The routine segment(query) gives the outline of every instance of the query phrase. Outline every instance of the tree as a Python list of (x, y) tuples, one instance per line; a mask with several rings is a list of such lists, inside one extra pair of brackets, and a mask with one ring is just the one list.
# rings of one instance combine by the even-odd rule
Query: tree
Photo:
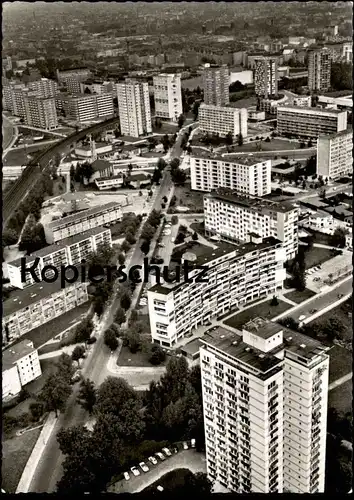
[(239, 134), (238, 134), (237, 138), (238, 142), (238, 146), (242, 146), (243, 144), (243, 137), (241, 133)]
[(126, 293), (125, 293), (121, 296), (120, 301), (120, 306), (121, 306), (123, 310), (127, 311), (130, 308), (131, 304), (131, 300), (130, 296)]
[(82, 359), (85, 353), (85, 348), (81, 345), (77, 345), (74, 349), (71, 356), (72, 356), (72, 360), (77, 362), (79, 367), (79, 363), (80, 359)]
[(44, 413), (44, 405), (43, 403), (39, 401), (34, 401), (36, 402), (31, 403), (29, 407), (30, 411), (33, 421), (37, 421), (41, 418)]
[(170, 402), (176, 402), (179, 398), (183, 396), (188, 379), (189, 373), (188, 363), (185, 357), (172, 356), (169, 361), (167, 365), (165, 374), (161, 378), (161, 383), (167, 395)]
[(112, 329), (107, 329), (104, 334), (104, 342), (111, 351), (115, 351), (117, 349), (118, 345), (118, 341), (114, 331), (110, 330)]
[(57, 363), (56, 364), (57, 372), (59, 376), (64, 378), (69, 384), (75, 371), (75, 369), (73, 365), (73, 361), (71, 356), (65, 353), (62, 353), (58, 359)]
[(146, 255), (149, 253), (150, 249), (150, 241), (148, 240), (144, 240), (141, 245), (140, 250), (141, 248), (142, 254), (143, 252), (145, 256)]
[(165, 351), (161, 348), (161, 346), (157, 344), (153, 344), (151, 347), (150, 355), (149, 360), (151, 364), (156, 365), (160, 365), (166, 359), (166, 355)]
[(230, 146), (231, 145), (233, 144), (233, 137), (231, 132), (228, 132), (226, 136), (226, 144)]
[(277, 297), (275, 296), (273, 296), (273, 297), (270, 304), (271, 306), (275, 306), (279, 305), (279, 302)]
[(151, 179), (151, 183), (154, 184), (158, 185), (162, 177), (162, 175), (161, 170), (160, 170), (157, 168), (155, 168), (152, 175)]
[(172, 225), (174, 225), (178, 224), (178, 216), (173, 215), (171, 219), (171, 221)]
[(162, 137), (161, 142), (162, 143), (164, 150), (164, 151), (166, 154), (170, 146), (170, 142), (169, 138), (167, 134), (166, 134)]
[(142, 340), (139, 332), (136, 329), (134, 324), (131, 329), (126, 332), (124, 336), (124, 344), (129, 347), (130, 352), (134, 354), (140, 350), (142, 346)]
[(39, 398), (42, 402), (43, 401), (48, 411), (55, 411), (55, 416), (58, 417), (58, 411), (64, 411), (67, 402), (71, 394), (72, 390), (70, 383), (61, 376), (58, 376), (58, 374), (50, 374), (45, 383), (40, 393)]
[(157, 164), (157, 169), (161, 171), (163, 171), (164, 170), (166, 166), (166, 162), (163, 158), (159, 158)]
[(16, 231), (8, 228), (3, 231), (2, 240), (2, 246), (5, 247), (17, 243), (18, 239), (18, 235)]
[(195, 231), (192, 236), (192, 239), (195, 241), (199, 240), (198, 239), (198, 235)]
[(94, 411), (96, 415), (104, 414), (108, 414), (110, 413), (114, 415), (119, 416), (125, 403), (130, 400), (137, 401), (137, 395), (132, 387), (122, 378), (111, 377), (107, 377), (105, 381), (101, 384), (97, 390), (97, 396)]
[(78, 425), (67, 428), (63, 428), (58, 431), (57, 435), (57, 439), (60, 449), (63, 454), (68, 455), (75, 454), (81, 447), (83, 442), (89, 439), (90, 435), (89, 431), (86, 427), (82, 425)]
[(199, 101), (195, 101), (193, 105), (192, 112), (194, 116), (194, 121), (196, 121), (198, 117), (199, 109), (201, 102)]
[(91, 415), (93, 411), (94, 406), (96, 402), (96, 391), (94, 383), (88, 378), (82, 380), (80, 384), (80, 389), (78, 394), (77, 399), (78, 404), (84, 408)]
[(113, 264), (113, 259), (115, 255), (115, 250), (107, 243), (103, 243), (97, 246), (97, 252), (91, 252), (86, 259), (86, 264), (89, 269), (91, 269), (91, 272), (94, 272), (94, 270), (100, 268)]
[(90, 317), (85, 317), (82, 321), (76, 328), (75, 335), (75, 343), (87, 342), (91, 335), (94, 326)]
[(179, 158), (173, 158), (170, 163), (171, 170), (177, 169), (179, 167), (180, 163), (180, 162)]
[(332, 341), (336, 338), (341, 338), (341, 337), (345, 331), (345, 326), (342, 321), (338, 318), (334, 317), (330, 317), (325, 323), (323, 326), (322, 331), (323, 335), (325, 335), (328, 339)]
[(124, 240), (122, 244), (121, 245), (121, 250), (126, 253), (130, 250), (131, 246), (127, 240)]
[(345, 247), (346, 242), (346, 238), (345, 237), (348, 232), (345, 228), (339, 227), (337, 227), (334, 232), (331, 238), (331, 244), (336, 247), (343, 248)]
[(119, 325), (125, 323), (126, 319), (125, 311), (120, 307), (117, 310), (115, 317), (115, 322)]

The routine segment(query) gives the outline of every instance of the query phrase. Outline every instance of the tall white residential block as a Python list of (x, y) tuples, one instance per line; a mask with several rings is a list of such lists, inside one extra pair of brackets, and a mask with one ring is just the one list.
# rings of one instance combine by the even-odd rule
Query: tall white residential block
[(155, 108), (155, 115), (161, 118), (176, 121), (183, 112), (181, 88), (181, 74), (169, 74), (165, 73), (153, 77), (154, 96)]
[(126, 78), (125, 82), (116, 84), (120, 125), (122, 135), (128, 136), (137, 137), (149, 134), (152, 132), (151, 116), (149, 94), (148, 83)]
[(240, 109), (228, 107), (223, 107), (211, 105), (201, 104), (198, 115), (200, 132), (215, 133), (225, 137), (229, 132), (234, 137), (240, 134), (244, 137), (247, 137), (247, 125), (248, 113), (246, 108)]
[(320, 136), (317, 142), (317, 156), (316, 173), (324, 178), (333, 179), (338, 179), (345, 176), (353, 172), (353, 158), (352, 154), (353, 150), (353, 134), (352, 130), (346, 130), (335, 134)]

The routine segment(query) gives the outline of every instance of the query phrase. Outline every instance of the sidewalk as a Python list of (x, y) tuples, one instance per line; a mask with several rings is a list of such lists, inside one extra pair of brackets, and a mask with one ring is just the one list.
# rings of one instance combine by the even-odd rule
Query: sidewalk
[(27, 493), (29, 489), (33, 476), (40, 460), (45, 447), (52, 433), (54, 428), (57, 421), (56, 417), (54, 412), (51, 412), (48, 417), (46, 423), (45, 423), (36, 443), (28, 460), (16, 490), (16, 494), (19, 493)]
[(352, 372), (348, 374), (333, 382), (328, 386), (328, 391), (330, 391), (343, 384), (348, 381), (352, 379), (353, 372), (352, 374)]

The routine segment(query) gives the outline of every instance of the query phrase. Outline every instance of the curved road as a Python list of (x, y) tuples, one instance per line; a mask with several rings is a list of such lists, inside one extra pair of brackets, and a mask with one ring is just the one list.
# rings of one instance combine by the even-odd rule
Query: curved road
[(7, 153), (7, 149), (11, 148), (12, 143), (15, 139), (17, 137), (18, 131), (17, 127), (4, 115), (2, 115), (3, 122), (2, 124), (3, 142), (2, 140), (3, 156)]
[[(57, 432), (63, 427), (66, 428), (72, 426), (85, 424), (88, 418), (88, 414), (75, 402), (79, 387), (76, 385), (70, 398), (65, 412), (59, 415), (57, 422), (51, 436), (48, 441), (35, 472), (29, 490), (30, 492), (43, 493), (51, 493), (56, 491), (56, 485), (62, 475), (62, 468), (63, 456), (59, 449), (56, 437)], [(82, 369), (82, 373), (85, 378), (89, 378), (98, 386), (103, 382), (102, 377), (102, 367), (106, 365), (110, 356), (110, 352), (103, 342), (102, 332), (93, 346), (93, 350), (86, 361), (86, 366)], [(159, 192), (151, 209), (160, 210), (162, 198), (169, 192), (171, 181), (169, 170), (166, 167), (163, 179), (160, 185)], [(113, 321), (115, 313), (119, 306), (119, 296), (116, 296), (108, 307), (100, 326), (101, 332), (110, 326)], [(141, 264), (145, 255), (141, 252), (139, 244), (136, 244), (129, 260), (129, 268), (137, 264)], [(171, 158), (180, 157), (182, 152), (180, 147), (181, 135), (179, 135), (171, 152)]]

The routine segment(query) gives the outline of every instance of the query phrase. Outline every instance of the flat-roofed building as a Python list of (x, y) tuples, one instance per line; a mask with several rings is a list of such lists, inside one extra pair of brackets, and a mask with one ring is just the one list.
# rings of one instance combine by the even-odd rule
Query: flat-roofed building
[(324, 493), (328, 378), (329, 357), (326, 353), (329, 348), (321, 345), (318, 341), (259, 317), (242, 326), (239, 330), (223, 327), (219, 327), (200, 338), (201, 345), (200, 354), (207, 466), (207, 474), (210, 480), (235, 493)]
[(149, 94), (148, 82), (140, 81), (132, 79), (126, 79), (125, 82), (117, 83), (116, 85), (120, 125), (122, 135), (136, 137), (147, 135), (152, 133), (152, 127)]
[(190, 157), (191, 189), (208, 192), (213, 191), (221, 187), (226, 187), (244, 194), (248, 194), (256, 196), (263, 196), (271, 192), (271, 160), (267, 159), (258, 159), (245, 156), (223, 156), (202, 151), (194, 154)]
[(6, 344), (20, 337), (24, 334), (82, 304), (88, 300), (87, 283), (77, 282), (71, 284), (67, 283), (65, 288), (60, 287), (62, 286), (59, 278), (55, 282), (51, 283), (42, 282), (21, 290), (16, 290), (16, 293), (11, 294), (9, 298), (3, 302), (3, 316), (2, 320), (3, 328), (3, 342)]
[(55, 103), (55, 99), (51, 97), (49, 98), (33, 96), (28, 95), (24, 97), (24, 104), (25, 114), (24, 118), (26, 124), (34, 127), (43, 129), (48, 130), (56, 129), (58, 126), (58, 121), (56, 108)]
[(52, 98), (56, 96), (58, 92), (58, 86), (57, 81), (45, 78), (40, 78), (42, 79), (32, 82), (28, 82), (28, 87), (31, 91), (35, 91), (39, 97), (46, 98)]
[(23, 386), (39, 377), (42, 373), (37, 349), (35, 349), (32, 341), (28, 340), (24, 340), (4, 350), (2, 354), (2, 397), (3, 401), (11, 398), (19, 394)]
[(308, 86), (311, 91), (326, 91), (330, 88), (331, 70), (331, 53), (327, 48), (323, 47), (324, 48), (318, 48), (309, 51), (308, 56)]
[[(234, 307), (244, 305), (251, 300), (273, 294), (282, 289), (285, 276), (284, 263), (286, 259), (285, 251), (282, 246), (282, 242), (271, 237), (263, 240), (259, 238), (253, 238), (251, 242), (238, 247), (224, 243), (216, 248), (199, 247), (191, 249), (182, 256), (182, 263), (187, 262), (192, 271), (187, 275), (193, 282), (187, 282), (156, 284), (148, 290), (148, 303), (152, 341), (158, 343), (165, 347), (171, 348), (194, 329), (225, 313)], [(206, 282), (193, 281), (193, 277), (200, 273), (200, 265), (206, 271), (203, 277)]]
[(353, 134), (352, 130), (346, 130), (335, 134), (320, 136), (317, 142), (317, 154), (316, 173), (324, 178), (333, 179), (338, 179), (347, 175), (353, 173)]
[(111, 202), (101, 206), (88, 209), (75, 214), (64, 217), (60, 219), (54, 220), (44, 225), (46, 240), (49, 244), (54, 243), (74, 235), (82, 233), (90, 229), (96, 228), (100, 226), (107, 225), (120, 221), (122, 217), (121, 205), (116, 202)]
[(169, 120), (177, 121), (179, 117), (183, 113), (181, 87), (181, 74), (176, 74), (163, 73), (153, 77), (154, 96), (155, 108), (155, 116), (158, 117)]
[(205, 232), (207, 236), (218, 236), (224, 241), (233, 243), (249, 242), (254, 234), (264, 238), (272, 236), (283, 242), (283, 246), (285, 250), (287, 259), (293, 259), (298, 249), (298, 208), (289, 202), (276, 202), (262, 198), (255, 198), (248, 196), (243, 196), (230, 190), (230, 193), (213, 193), (204, 197)]
[(205, 64), (203, 70), (204, 103), (209, 105), (222, 106), (229, 104), (229, 90), (230, 80), (228, 65), (217, 66), (208, 64)]
[(109, 93), (99, 94), (68, 94), (62, 93), (56, 96), (56, 104), (59, 109), (63, 109), (67, 118), (80, 122), (83, 122), (102, 118), (114, 116), (113, 95)]
[(346, 130), (347, 126), (347, 112), (338, 110), (315, 108), (308, 108), (292, 106), (277, 106), (277, 132), (281, 135), (288, 134), (296, 136), (311, 138), (316, 138), (322, 135), (332, 134)]
[(234, 137), (240, 134), (244, 137), (247, 137), (247, 122), (248, 116), (247, 109), (241, 109), (201, 104), (198, 115), (200, 132), (215, 133), (225, 137), (229, 132)]
[(254, 59), (254, 73), (255, 91), (257, 95), (266, 98), (274, 96), (275, 98), (278, 94), (278, 56), (260, 56)]
[[(26, 257), (26, 267), (29, 268), (35, 264), (36, 259), (38, 259), (38, 263), (34, 272), (38, 279), (41, 279), (41, 272), (44, 267), (50, 265), (60, 269), (61, 266), (74, 265), (78, 265), (93, 252), (96, 252), (100, 245), (105, 244), (112, 246), (111, 230), (103, 227), (97, 227), (68, 238), (63, 239), (59, 242), (37, 251)], [(31, 273), (25, 273), (26, 281), (22, 283), (21, 272), (21, 257), (11, 262), (5, 263), (5, 267), (12, 286), (22, 289), (35, 283)]]

